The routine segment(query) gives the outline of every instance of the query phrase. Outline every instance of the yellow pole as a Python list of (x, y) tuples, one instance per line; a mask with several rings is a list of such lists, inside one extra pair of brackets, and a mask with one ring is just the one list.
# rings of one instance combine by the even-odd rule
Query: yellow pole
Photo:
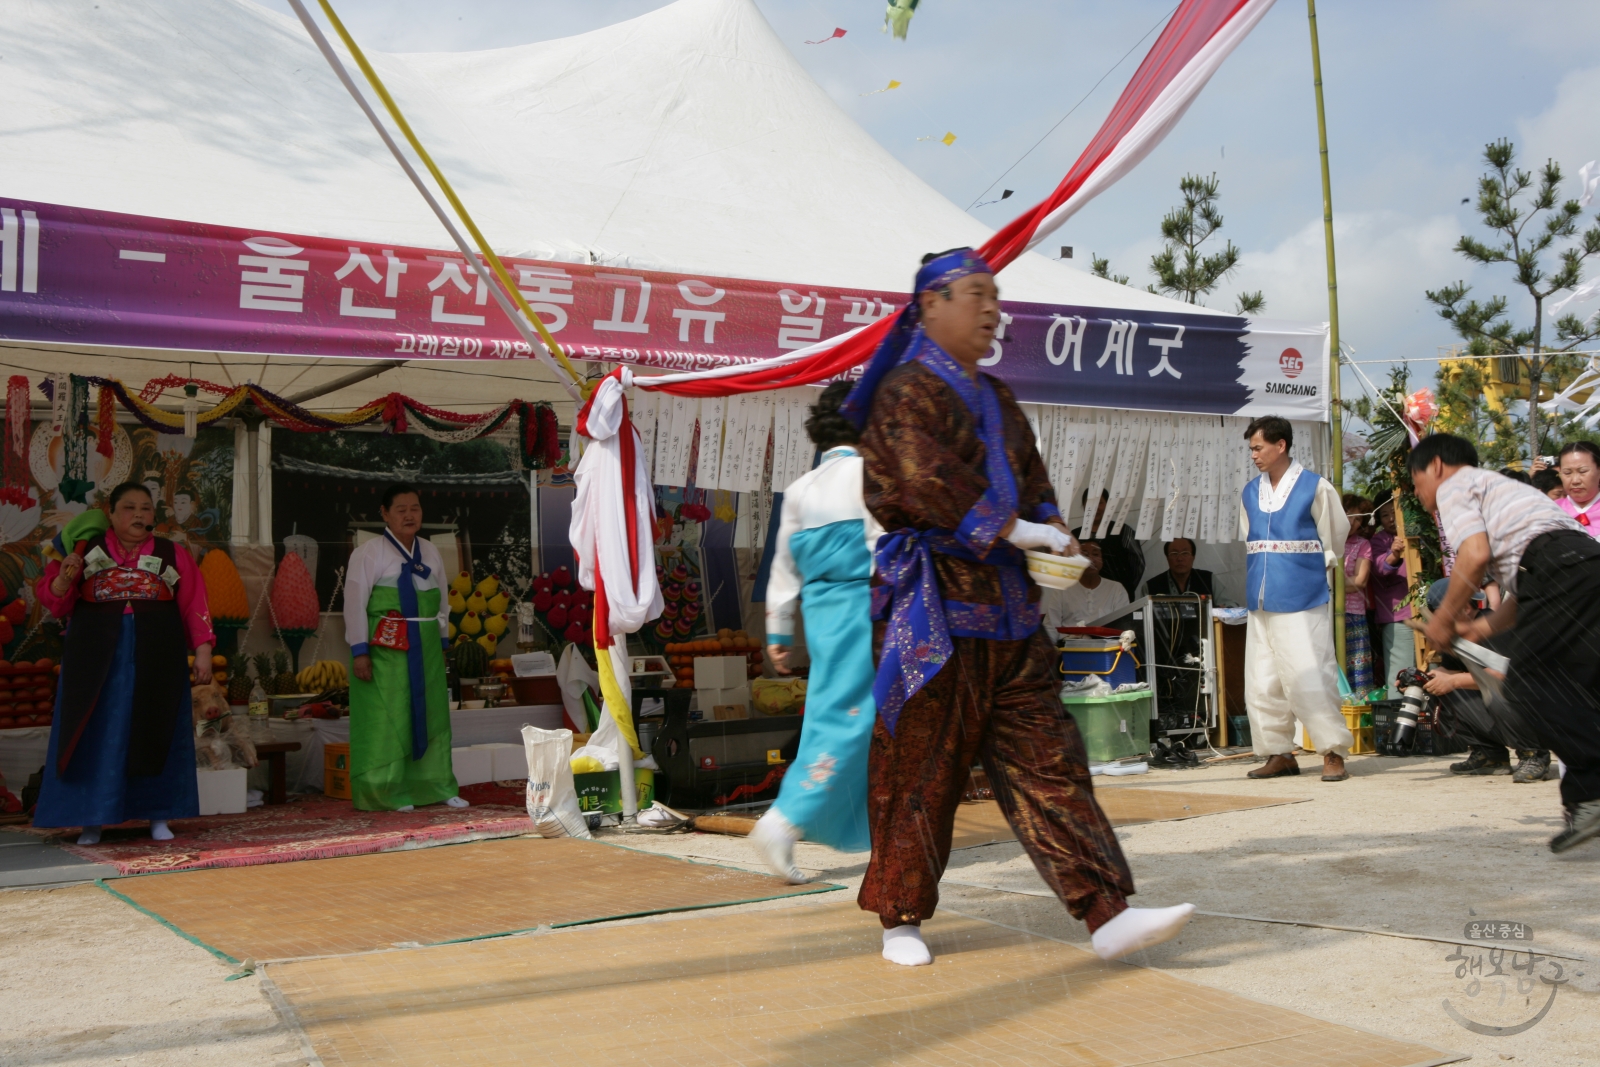
[(577, 372), (538, 316), (534, 313), (497, 254), (493, 250), (446, 178), (421, 143), (378, 75), (333, 9), (329, 0), (319, 0), (322, 10), (383, 103), (392, 118), (436, 182), (477, 244), (484, 259), (488, 263), (507, 293), (540, 336), (549, 350), (576, 383), (589, 392), (584, 377)]
[[(1335, 489), (1342, 493), (1343, 479), (1342, 423), (1340, 405), (1341, 359), (1330, 170), (1315, 0), (1307, 0), (1321, 169), (1330, 326), (1329, 402), (1330, 406), (1330, 459), (1331, 481)], [(1335, 601), (1333, 615), (1337, 659), (1342, 669), (1346, 661), (1346, 639), (1344, 621), (1344, 571), (1341, 563), (1334, 568), (1333, 596)]]

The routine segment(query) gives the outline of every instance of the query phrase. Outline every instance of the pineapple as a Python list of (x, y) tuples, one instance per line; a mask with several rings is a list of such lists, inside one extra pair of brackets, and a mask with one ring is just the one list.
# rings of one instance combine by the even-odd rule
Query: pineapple
[(276, 693), (272, 664), (272, 658), (270, 654), (262, 653), (251, 657), (255, 670), (255, 677), (260, 683), (264, 692), (269, 695)]
[(229, 705), (244, 705), (248, 703), (251, 689), (253, 684), (249, 673), (248, 658), (241, 654), (235, 657), (230, 666), (227, 693)]
[(279, 695), (287, 695), (299, 692), (299, 686), (296, 678), (291, 669), (290, 655), (286, 652), (281, 651), (273, 655), (274, 674), (273, 681), (273, 692)]

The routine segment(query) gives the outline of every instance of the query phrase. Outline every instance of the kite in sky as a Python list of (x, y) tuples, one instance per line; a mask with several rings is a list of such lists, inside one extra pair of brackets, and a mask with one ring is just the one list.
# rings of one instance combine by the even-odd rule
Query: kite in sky
[(831, 34), (819, 40), (804, 42), (809, 45), (814, 45), (824, 43), (835, 39), (842, 38), (846, 35), (847, 31), (843, 28), (835, 28)]
[(863, 97), (869, 95), (877, 95), (900, 87), (902, 83), (900, 81), (891, 79), (885, 88), (860, 94), (859, 95)]
[(921, 0), (888, 0), (883, 33), (892, 30), (895, 37), (902, 40), (906, 39), (909, 23)]
[(952, 132), (948, 132), (941, 137), (928, 136), (916, 138), (919, 141), (938, 141), (948, 146), (953, 145), (957, 139), (957, 135)]

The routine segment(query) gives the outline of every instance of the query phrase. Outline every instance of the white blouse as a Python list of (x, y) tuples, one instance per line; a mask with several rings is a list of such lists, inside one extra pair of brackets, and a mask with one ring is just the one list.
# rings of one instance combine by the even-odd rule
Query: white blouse
[[(377, 586), (397, 587), (403, 561), (399, 552), (380, 534), (355, 549), (350, 556), (345, 583), (345, 618), (346, 640), (356, 655), (362, 654), (369, 639), (367, 605), (372, 589)], [(413, 575), (413, 585), (417, 590), (440, 589), (438, 616), (441, 640), (447, 632), (450, 612), (447, 593), (449, 577), (443, 573), (444, 564), (438, 549), (427, 539), (419, 536), (422, 561), (430, 570), (428, 578)]]
[(864, 520), (866, 547), (870, 556), (884, 530), (869, 513), (863, 499), (863, 459), (853, 447), (841, 446), (826, 453), (818, 466), (792, 483), (785, 492), (766, 598), (768, 643), (790, 644), (794, 628), (794, 612), (803, 582), (790, 550), (790, 540), (796, 532), (855, 519)]

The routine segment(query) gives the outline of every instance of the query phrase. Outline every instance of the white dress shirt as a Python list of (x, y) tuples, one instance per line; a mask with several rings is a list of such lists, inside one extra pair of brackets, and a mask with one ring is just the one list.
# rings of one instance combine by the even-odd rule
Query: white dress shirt
[(1081, 583), (1068, 589), (1042, 588), (1040, 606), (1044, 613), (1047, 633), (1053, 643), (1059, 638), (1058, 627), (1087, 626), (1100, 619), (1129, 607), (1130, 601), (1125, 588), (1121, 583), (1106, 578), (1102, 575), (1098, 586), (1091, 590)]

